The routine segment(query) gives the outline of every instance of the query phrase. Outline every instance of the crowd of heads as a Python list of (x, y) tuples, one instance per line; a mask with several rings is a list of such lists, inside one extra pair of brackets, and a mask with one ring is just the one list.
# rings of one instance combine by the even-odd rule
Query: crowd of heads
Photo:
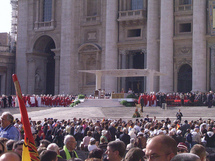
[[(67, 160), (70, 158), (83, 159), (89, 160), (93, 158), (116, 161), (124, 159), (125, 161), (154, 160), (176, 161), (181, 159), (188, 160), (202, 160), (204, 159), (213, 160), (215, 151), (215, 127), (214, 120), (209, 119), (205, 120), (201, 119), (190, 121), (171, 120), (168, 118), (158, 121), (155, 116), (152, 118), (148, 115), (146, 118), (132, 120), (114, 119), (97, 119), (73, 118), (66, 120), (61, 120), (50, 118), (44, 118), (44, 120), (37, 120), (37, 121), (29, 119), (34, 140), (41, 160), (51, 161), (60, 156)], [(4, 158), (18, 156), (20, 160), (22, 156), (24, 134), (22, 122), (17, 117), (14, 121), (12, 114), (6, 112), (1, 115), (1, 129), (5, 129), (7, 126), (12, 125), (17, 128), (20, 133), (20, 137), (18, 141), (5, 138), (0, 138), (0, 152), (1, 154), (0, 161)]]

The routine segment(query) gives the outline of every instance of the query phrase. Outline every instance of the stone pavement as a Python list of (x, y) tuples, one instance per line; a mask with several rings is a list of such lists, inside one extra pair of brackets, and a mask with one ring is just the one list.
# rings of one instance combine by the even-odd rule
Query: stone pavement
[[(99, 102), (91, 102), (91, 104), (87, 103), (82, 103), (75, 107), (28, 107), (27, 110), (29, 115), (32, 119), (33, 120), (37, 121), (38, 120), (42, 120), (46, 117), (47, 118), (54, 118), (62, 120), (63, 119), (70, 119), (74, 117), (78, 118), (103, 119), (101, 118), (112, 119), (117, 119), (121, 118), (124, 120), (136, 119), (137, 118), (132, 118), (132, 116), (136, 108), (137, 107), (125, 107), (120, 105), (120, 103), (117, 107), (115, 103), (113, 107), (111, 102), (106, 101), (104, 105), (99, 105)], [(185, 107), (170, 107), (169, 106), (167, 110), (162, 109), (159, 107), (144, 107), (143, 117), (139, 117), (141, 118), (145, 117), (148, 113), (149, 117), (151, 117), (156, 116), (158, 120), (166, 119), (168, 116), (172, 121), (176, 119), (176, 113), (180, 108), (183, 115), (182, 120), (196, 120), (200, 118), (206, 119), (211, 118), (211, 119), (215, 119), (215, 109), (214, 107), (210, 108), (210, 109), (205, 106), (201, 106), (195, 107), (187, 106)], [(9, 112), (13, 113), (15, 118), (20, 118), (20, 115), (19, 108), (7, 108), (5, 109), (1, 108), (0, 110), (0, 114), (5, 111), (9, 111)]]

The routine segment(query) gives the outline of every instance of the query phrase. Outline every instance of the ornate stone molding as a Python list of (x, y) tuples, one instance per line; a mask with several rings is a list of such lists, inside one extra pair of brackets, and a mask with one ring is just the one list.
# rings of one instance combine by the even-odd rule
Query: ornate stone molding
[(187, 64), (191, 66), (192, 68), (192, 60), (189, 60), (185, 58), (184, 59), (178, 60), (176, 63), (176, 68), (179, 72), (180, 67), (183, 65)]
[(182, 48), (178, 48), (176, 52), (178, 56), (179, 55), (191, 55), (192, 53), (192, 48), (190, 47), (180, 47)]
[(146, 22), (143, 20), (127, 20), (129, 21), (124, 21), (120, 22), (120, 24), (122, 27), (126, 27), (137, 26), (143, 26), (147, 24), (143, 22)]
[(215, 50), (215, 44), (214, 43), (210, 43), (209, 42), (208, 47)]
[(34, 58), (30, 57), (28, 59), (27, 57), (27, 62), (30, 63), (32, 63), (36, 61)]
[(101, 50), (101, 49), (97, 44), (89, 43), (84, 43), (86, 44), (81, 45), (78, 50), (79, 53), (94, 52), (100, 52)]

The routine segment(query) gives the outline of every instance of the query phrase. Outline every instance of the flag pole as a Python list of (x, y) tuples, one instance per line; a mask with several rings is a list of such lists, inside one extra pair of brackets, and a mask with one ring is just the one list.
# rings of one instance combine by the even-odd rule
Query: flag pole
[(31, 130), (31, 128), (28, 116), (27, 110), (22, 97), (22, 94), (19, 82), (17, 77), (16, 74), (13, 74), (12, 76), (16, 91), (16, 94), (18, 98), (19, 107), (21, 115), (21, 120), (24, 127), (24, 131), (25, 135), (23, 147), (22, 160), (23, 161), (40, 161), (36, 146), (35, 147), (35, 143)]

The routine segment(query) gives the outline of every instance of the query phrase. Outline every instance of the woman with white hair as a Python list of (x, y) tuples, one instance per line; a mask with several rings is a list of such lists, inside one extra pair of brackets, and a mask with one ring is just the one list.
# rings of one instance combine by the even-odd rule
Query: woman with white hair
[(101, 140), (103, 137), (105, 141), (107, 144), (108, 142), (108, 140), (106, 136), (108, 131), (106, 130), (102, 130), (102, 136), (100, 138), (100, 145), (102, 143)]
[(98, 148), (96, 144), (96, 142), (95, 138), (92, 137), (90, 140), (88, 147), (88, 150), (89, 152), (93, 150)]
[(130, 139), (130, 143), (127, 145), (126, 150), (128, 150), (129, 152), (130, 149), (135, 147), (135, 140), (136, 139), (132, 138)]

